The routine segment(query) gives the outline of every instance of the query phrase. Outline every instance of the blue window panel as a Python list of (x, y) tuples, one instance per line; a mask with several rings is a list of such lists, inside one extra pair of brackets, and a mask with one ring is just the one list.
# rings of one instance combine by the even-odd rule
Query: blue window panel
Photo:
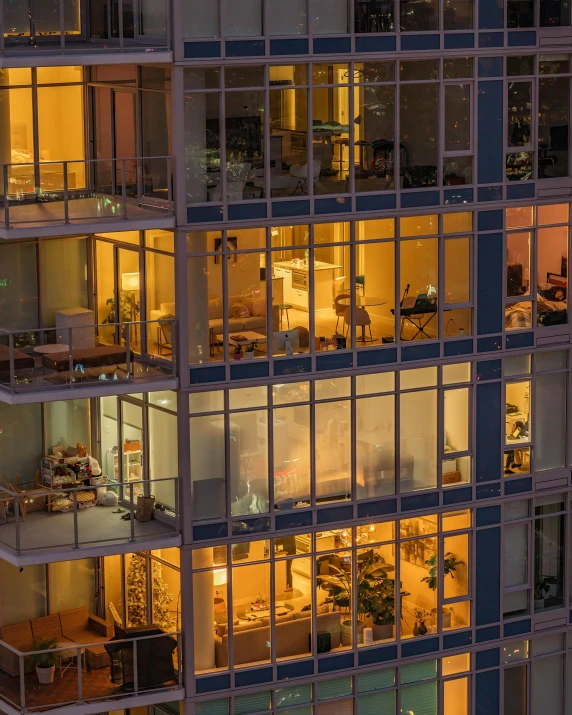
[(387, 348), (380, 350), (370, 350), (360, 351), (358, 354), (358, 367), (395, 363), (397, 360), (397, 348)]
[(478, 187), (478, 194), (477, 198), (478, 202), (483, 202), (498, 201), (502, 200), (503, 194), (503, 189), (502, 185), (497, 186)]
[(476, 372), (477, 381), (481, 382), (496, 379), (500, 379), (502, 375), (502, 360), (488, 360), (486, 361), (478, 361), (477, 364), (477, 374)]
[(528, 477), (523, 479), (509, 480), (506, 481), (504, 491), (505, 495), (512, 495), (532, 491), (532, 477)]
[(514, 32), (508, 31), (508, 47), (531, 46), (536, 46), (536, 34), (534, 31)]
[(237, 41), (226, 41), (225, 45), (226, 57), (246, 57), (265, 56), (265, 45), (264, 40), (239, 40)]
[(440, 36), (437, 34), (420, 34), (416, 35), (401, 35), (401, 51), (420, 50), (436, 50), (440, 49)]
[(213, 676), (206, 678), (197, 678), (196, 683), (196, 690), (197, 694), (201, 694), (221, 690), (226, 690), (230, 688), (230, 677), (229, 673), (224, 675)]
[(500, 575), (500, 563), (501, 541), (500, 526), (476, 531), (476, 577), (475, 581), (476, 625), (480, 626), (498, 622), (500, 618), (500, 590), (501, 586)]
[(313, 660), (307, 660), (285, 665), (279, 665), (277, 668), (277, 680), (284, 680), (298, 677), (311, 676), (314, 672), (314, 665)]
[(472, 499), (472, 487), (468, 486), (468, 487), (453, 489), (447, 489), (443, 494), (443, 504), (444, 506), (471, 501)]
[(500, 333), (502, 331), (504, 319), (503, 290), (503, 242), (501, 232), (492, 234), (479, 234), (477, 248), (478, 277), (477, 286), (477, 335)]
[(319, 371), (350, 368), (353, 366), (353, 354), (345, 352), (336, 352), (331, 355), (323, 356), (318, 356), (316, 359), (316, 370)]
[(473, 351), (473, 339), (468, 339), (466, 340), (455, 340), (449, 341), (444, 344), (444, 356), (446, 357), (471, 354)]
[(503, 47), (504, 43), (504, 32), (489, 32), (485, 33), (481, 32), (479, 35), (479, 48), (490, 48)]
[(500, 682), (499, 673), (499, 669), (477, 673), (475, 677), (476, 682), (475, 693), (475, 715), (499, 715), (500, 701), (500, 690), (499, 686)]
[(439, 191), (407, 192), (404, 191), (401, 195), (401, 208), (411, 208), (431, 206), (438, 206), (440, 202)]
[(502, 0), (480, 0), (479, 4), (478, 25), (479, 29), (504, 29), (504, 4)]
[(476, 642), (481, 643), (486, 642), (492, 640), (496, 640), (500, 638), (500, 625), (490, 626), (477, 629), (476, 634)]
[(226, 521), (221, 523), (206, 524), (193, 527), (193, 540), (198, 541), (211, 539), (226, 538), (228, 535), (228, 525)]
[(220, 42), (212, 41), (208, 42), (184, 42), (184, 55), (185, 59), (202, 58), (217, 58), (221, 56), (221, 49)]
[(352, 668), (354, 665), (353, 655), (349, 653), (345, 655), (334, 657), (323, 658), (318, 661), (318, 672), (323, 673)]
[(434, 508), (439, 506), (439, 493), (429, 493), (427, 494), (420, 494), (412, 496), (402, 497), (401, 500), (401, 511), (405, 511), (425, 509)]
[(439, 650), (439, 638), (424, 638), (417, 640), (402, 644), (402, 658), (411, 657), (428, 653), (431, 653)]
[(534, 183), (527, 183), (523, 184), (517, 183), (507, 185), (507, 200), (513, 200), (526, 199), (535, 197), (536, 187)]
[(501, 492), (500, 481), (495, 482), (491, 482), (477, 485), (476, 492), (476, 496), (477, 500), (485, 499), (489, 499), (499, 497)]
[(480, 210), (477, 215), (478, 231), (481, 232), (503, 230), (503, 224), (504, 210)]
[(476, 482), (492, 481), (499, 479), (502, 461), (502, 436), (504, 432), (504, 411), (501, 404), (501, 382), (496, 382), (477, 384), (476, 391), (476, 446), (475, 465)]
[(382, 500), (362, 503), (358, 505), (358, 518), (366, 518), (375, 517), (397, 513), (397, 499), (386, 499)]
[(473, 203), (473, 189), (458, 187), (454, 189), (444, 189), (444, 204), (448, 205), (455, 204), (460, 204)]
[(502, 336), (493, 336), (489, 337), (479, 338), (477, 342), (477, 352), (479, 353), (497, 351), (502, 350)]
[(304, 55), (309, 53), (309, 44), (307, 39), (301, 38), (297, 38), (293, 39), (276, 39), (270, 40), (270, 55)]
[(501, 515), (501, 509), (500, 505), (493, 505), (495, 506), (480, 507), (476, 509), (476, 526), (479, 527), (494, 525), (500, 523)]
[(340, 197), (338, 198), (315, 199), (315, 214), (327, 214), (342, 213), (351, 211), (351, 197)]
[(332, 37), (330, 38), (315, 38), (313, 44), (314, 54), (336, 54), (340, 53), (345, 54), (351, 52), (351, 37)]
[(225, 381), (225, 369), (223, 365), (214, 367), (191, 369), (190, 374), (190, 380), (191, 384), (201, 384), (213, 382)]
[(455, 49), (474, 48), (474, 33), (456, 33), (454, 34), (446, 34), (444, 37), (444, 49)]
[(312, 512), (308, 511), (303, 511), (295, 510), (291, 512), (276, 515), (275, 524), (277, 530), (296, 528), (309, 527), (312, 525)]
[(364, 211), (392, 210), (396, 208), (396, 194), (369, 194), (367, 195), (358, 195), (356, 198), (356, 208), (357, 212)]
[(534, 333), (532, 332), (511, 334), (506, 336), (506, 349), (512, 349), (530, 347), (534, 346)]
[(311, 358), (292, 358), (294, 359), (280, 360), (275, 360), (274, 365), (274, 373), (276, 376), (281, 375), (289, 375), (306, 373), (311, 371)]
[(472, 631), (466, 631), (466, 632), (444, 635), (443, 638), (443, 645), (444, 649), (467, 647), (472, 644)]
[(356, 52), (390, 52), (396, 50), (396, 36), (370, 36), (357, 36), (355, 42)]
[(228, 216), (229, 220), (265, 219), (267, 215), (267, 207), (266, 203), (244, 203), (240, 204), (228, 205)]
[(491, 649), (480, 651), (476, 653), (476, 670), (482, 670), (500, 666), (500, 648), (491, 648)]
[(269, 362), (262, 360), (252, 360), (248, 361), (245, 361), (238, 364), (232, 364), (230, 368), (231, 380), (252, 378), (259, 378), (268, 377), (269, 373)]
[(485, 184), (502, 182), (503, 178), (504, 159), (503, 142), (503, 81), (478, 82), (478, 184)]
[[(486, 78), (503, 77), (503, 57), (481, 57), (478, 61), (478, 77), (482, 79)], [(487, 182), (478, 182), (482, 184)]]
[(255, 670), (237, 671), (235, 674), (235, 683), (236, 687), (246, 687), (259, 684), (271, 682), (273, 679), (272, 667), (268, 667)]
[(513, 622), (505, 623), (503, 629), (504, 633), (503, 634), (505, 638), (525, 634), (530, 633), (531, 629), (531, 619), (525, 619), (525, 620)]
[(187, 207), (187, 223), (205, 223), (222, 221), (223, 217), (223, 209), (222, 205), (210, 205), (212, 206)]
[(403, 362), (439, 358), (440, 348), (439, 344), (419, 344), (414, 346), (402, 348), (401, 358)]
[(297, 216), (304, 216), (310, 214), (310, 201), (306, 199), (304, 200), (280, 201), (272, 202), (272, 217), (275, 218)]
[(385, 662), (397, 659), (397, 645), (379, 648), (369, 648), (360, 652), (358, 658), (359, 666), (364, 666), (376, 663)]
[(324, 524), (345, 521), (351, 521), (353, 518), (353, 507), (349, 505), (330, 508), (320, 509), (317, 514), (317, 524)]

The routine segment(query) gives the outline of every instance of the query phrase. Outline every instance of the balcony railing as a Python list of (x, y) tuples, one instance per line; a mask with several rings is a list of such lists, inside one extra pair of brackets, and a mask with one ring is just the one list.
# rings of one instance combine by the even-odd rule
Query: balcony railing
[[(35, 712), (82, 703), (95, 703), (175, 690), (182, 689), (182, 668), (181, 635), (179, 631), (149, 635), (133, 634), (125, 638), (102, 639), (94, 642), (78, 643), (66, 636), (61, 637), (62, 645), (56, 649), (41, 651), (20, 651), (5, 640), (0, 640), (0, 699), (17, 710), (28, 712)], [(40, 684), (35, 667), (40, 654), (47, 654), (55, 663), (54, 680), (48, 684)], [(15, 640), (25, 641), (30, 622), (23, 622), (23, 632), (15, 635)], [(6, 632), (15, 628), (3, 628), (3, 639)]]
[(141, 157), (114, 159), (95, 159), (71, 161), (0, 164), (0, 227), (9, 228), (34, 227), (46, 225), (66, 225), (84, 222), (106, 222), (120, 220), (154, 219), (173, 215), (172, 176), (172, 157)]
[(20, 0), (16, 3), (5, 0), (0, 0), (0, 56), (33, 54), (37, 56), (39, 50), (47, 54), (81, 54), (147, 51), (168, 51), (171, 45), (170, 30), (170, 3), (166, 0), (155, 0), (151, 3), (140, 0), (52, 0), (48, 3), (31, 0)]
[(79, 390), (96, 384), (105, 385), (124, 383), (141, 383), (176, 378), (176, 319), (166, 316), (153, 321), (137, 321), (80, 326), (71, 328), (54, 328), (23, 331), (8, 331), (0, 328), (0, 390), (18, 393), (58, 388)]
[[(94, 481), (92, 486), (70, 487), (65, 482), (52, 489), (36, 486), (26, 489), (0, 487), (0, 548), (16, 556), (109, 545), (133, 544), (176, 536), (180, 533), (178, 477), (147, 480), (136, 480), (125, 482)], [(143, 521), (137, 507), (144, 508), (139, 497), (155, 497), (152, 512), (147, 512), (145, 516), (149, 520)], [(106, 491), (114, 494), (105, 506), (96, 504), (104, 500), (101, 496)]]

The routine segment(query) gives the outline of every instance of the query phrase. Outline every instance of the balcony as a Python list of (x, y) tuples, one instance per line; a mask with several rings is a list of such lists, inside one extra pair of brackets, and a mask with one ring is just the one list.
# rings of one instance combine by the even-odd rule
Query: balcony
[(177, 385), (176, 354), (176, 319), (165, 316), (157, 320), (113, 323), (66, 328), (55, 328), (25, 331), (11, 331), (0, 329), (0, 400), (9, 404), (57, 399), (91, 397), (142, 391), (175, 389)]
[[(111, 704), (119, 700), (118, 707), (130, 707), (130, 699), (137, 698), (137, 704), (143, 705), (178, 700), (185, 696), (182, 686), (181, 633), (177, 631), (167, 633), (154, 625), (128, 629), (115, 626), (116, 635), (112, 637), (114, 626), (88, 613), (84, 607), (71, 610), (2, 628), (0, 644), (0, 702), (19, 712), (35, 712), (58, 709), (81, 703), (83, 713), (102, 712), (114, 709)], [(53, 682), (44, 684), (40, 682), (35, 668), (40, 655), (47, 656), (47, 662), (55, 664)], [(39, 645), (39, 640), (57, 642), (57, 648), (32, 651), (32, 644)], [(35, 631), (41, 631), (41, 637), (35, 636)]]
[(48, 64), (51, 56), (56, 57), (59, 65), (65, 57), (72, 63), (89, 56), (96, 62), (113, 55), (113, 63), (171, 62), (170, 13), (168, 0), (155, 0), (151, 3), (134, 0), (52, 0), (48, 3), (29, 0), (21, 0), (17, 3), (4, 1), (0, 3), (0, 24), (5, 30), (0, 36), (0, 67), (20, 66), (24, 59), (27, 66)]
[[(178, 478), (170, 478), (122, 482), (102, 481), (92, 478), (92, 486), (72, 486), (70, 482), (64, 482), (50, 489), (36, 482), (31, 488), (21, 489), (16, 486), (0, 486), (0, 556), (16, 566), (122, 553), (139, 549), (143, 550), (175, 547), (180, 545), (178, 494)], [(111, 491), (111, 496), (102, 506), (103, 494)], [(61, 459), (62, 467), (65, 471), (66, 459)]]
[(169, 228), (174, 225), (174, 209), (172, 193), (172, 157), (149, 157), (145, 158), (99, 159), (73, 161), (0, 164), (0, 238), (24, 238), (37, 236), (40, 228), (43, 235), (67, 235), (75, 233), (89, 224), (93, 230), (106, 231), (126, 230)]

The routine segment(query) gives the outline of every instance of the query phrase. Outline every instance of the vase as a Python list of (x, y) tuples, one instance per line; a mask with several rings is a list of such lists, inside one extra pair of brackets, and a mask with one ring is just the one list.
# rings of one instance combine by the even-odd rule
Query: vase
[(424, 621), (421, 621), (419, 625), (418, 631), (418, 635), (422, 636), (426, 634), (427, 634), (427, 626), (426, 626)]
[[(353, 628), (351, 619), (346, 619), (341, 622), (341, 645), (352, 647), (352, 638)], [(358, 620), (357, 623), (357, 643), (363, 643), (363, 633), (365, 626), (365, 622)]]
[(254, 358), (254, 351), (245, 351), (244, 354), (244, 359), (246, 360), (250, 360)]
[(413, 628), (413, 635), (415, 636), (419, 636), (419, 624), (416, 620), (414, 627)]

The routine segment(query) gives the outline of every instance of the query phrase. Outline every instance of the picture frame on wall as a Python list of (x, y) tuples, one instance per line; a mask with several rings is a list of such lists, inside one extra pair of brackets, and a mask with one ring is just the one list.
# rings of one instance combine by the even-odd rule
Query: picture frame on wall
[[(216, 254), (214, 260), (215, 264), (220, 264), (222, 261), (222, 238), (214, 238), (214, 249)], [(238, 251), (238, 237), (227, 237), (227, 251)], [(238, 258), (236, 253), (233, 253), (229, 255), (228, 254), (227, 259), (236, 262)]]

